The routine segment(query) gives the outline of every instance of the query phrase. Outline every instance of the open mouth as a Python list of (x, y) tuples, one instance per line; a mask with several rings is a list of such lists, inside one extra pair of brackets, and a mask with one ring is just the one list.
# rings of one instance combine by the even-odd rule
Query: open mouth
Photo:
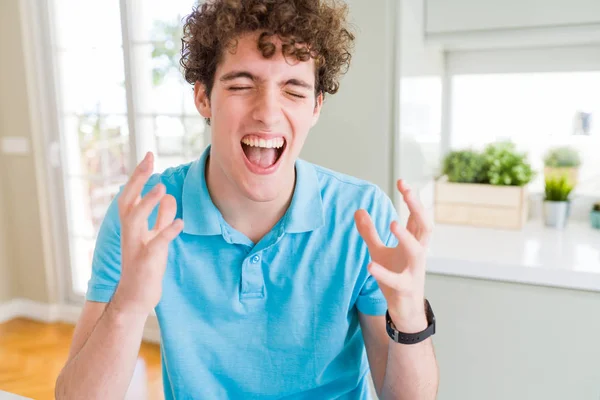
[(286, 140), (282, 137), (278, 137), (270, 139), (264, 139), (253, 136), (247, 136), (242, 139), (241, 144), (243, 150), (246, 157), (251, 164), (262, 169), (267, 169), (275, 165), (281, 157), (287, 145)]

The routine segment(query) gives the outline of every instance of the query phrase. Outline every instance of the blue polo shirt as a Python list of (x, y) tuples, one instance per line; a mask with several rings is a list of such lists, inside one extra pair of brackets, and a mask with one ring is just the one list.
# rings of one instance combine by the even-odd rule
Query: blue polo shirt
[[(166, 399), (369, 399), (368, 376), (369, 368), (357, 311), (371, 315), (385, 315), (387, 304), (375, 280), (367, 271), (368, 251), (354, 224), (354, 212), (362, 207), (370, 213), (383, 241), (389, 245), (395, 245), (395, 237), (389, 232), (389, 224), (397, 215), (390, 199), (375, 185), (299, 160), (295, 163), (297, 180), (291, 203), (286, 213), (265, 237), (256, 244), (227, 223), (212, 201), (205, 181), (205, 167), (210, 151), (210, 145), (198, 160), (152, 176), (143, 190), (143, 195), (160, 181), (177, 200), (178, 214), (184, 220), (185, 230), (171, 243), (161, 299), (155, 310), (160, 324), (163, 378)], [(120, 228), (116, 198), (110, 205), (98, 235), (87, 295), (89, 301), (108, 302), (115, 290), (120, 276)], [(148, 225), (154, 226), (156, 209)]]

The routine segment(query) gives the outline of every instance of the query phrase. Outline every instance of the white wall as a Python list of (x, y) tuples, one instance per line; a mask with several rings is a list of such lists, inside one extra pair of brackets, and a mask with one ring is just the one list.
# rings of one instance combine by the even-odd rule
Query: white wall
[(474, 31), (496, 29), (535, 28), (540, 27), (591, 24), (600, 22), (600, 2), (596, 0), (426, 0), (427, 9), (426, 16), (426, 32), (431, 33)]
[[(432, 303), (438, 320), (438, 333), (433, 337), (441, 372), (439, 400), (529, 400), (598, 399), (600, 394), (600, 318), (595, 318), (600, 308), (600, 295), (593, 293), (450, 277), (428, 274), (426, 292)], [(403, 131), (399, 147), (398, 172), (391, 173), (392, 161), (389, 151), (393, 147), (394, 116), (389, 106), (398, 106), (389, 90), (395, 85), (393, 51), (401, 50), (399, 80), (423, 77), (442, 77), (443, 59), (441, 50), (425, 45), (419, 32), (422, 11), (419, 0), (403, 0), (401, 4), (401, 40), (396, 48), (389, 36), (395, 27), (390, 19), (390, 2), (363, 2), (356, 0), (350, 2), (352, 16), (359, 28), (357, 48), (350, 71), (342, 83), (340, 93), (330, 98), (324, 108), (321, 120), (310, 134), (303, 156), (311, 161), (376, 182), (391, 192), (392, 178), (401, 175), (411, 181), (419, 182), (420, 173), (415, 171), (414, 154), (405, 141), (414, 131)], [(419, 101), (418, 95), (404, 93), (399, 85), (404, 104), (400, 111), (400, 117), (411, 111), (407, 104)]]
[[(443, 64), (442, 51), (436, 47), (426, 48), (423, 42), (423, 0), (415, 0), (366, 2), (358, 0), (350, 0), (350, 17), (356, 29), (356, 47), (349, 73), (342, 79), (339, 93), (327, 98), (319, 121), (310, 134), (301, 156), (309, 161), (374, 182), (384, 189), (391, 197), (395, 197), (395, 180), (401, 177), (416, 185), (423, 181), (423, 173), (418, 171), (422, 154), (429, 158), (437, 158), (437, 143), (428, 144), (425, 148), (415, 150), (413, 132), (407, 132), (395, 138), (400, 128), (396, 119), (401, 112), (399, 94), (394, 91), (401, 85), (400, 78), (431, 76), (440, 77)], [(400, 39), (396, 38), (396, 29), (400, 30)], [(432, 171), (426, 170), (424, 175), (428, 177)], [(413, 101), (405, 96), (404, 101)], [(398, 68), (398, 63), (402, 63), (402, 68)]]
[(425, 43), (424, 26), (425, 0), (401, 0), (400, 23), (400, 43), (399, 48), (401, 55), (401, 71), (402, 77), (415, 76), (440, 76), (443, 74), (444, 64), (443, 53), (441, 49), (435, 46), (430, 46)]
[(395, 5), (393, 0), (383, 0), (375, 2), (367, 2), (363, 0), (350, 0), (350, 17), (356, 28), (356, 48), (349, 71), (343, 79), (338, 93), (326, 99), (320, 119), (309, 135), (301, 156), (307, 160), (375, 183), (388, 193), (392, 193), (392, 141), (393, 119), (392, 107), (394, 106), (393, 91), (395, 81), (393, 66), (394, 51)]
[(438, 327), (434, 342), (441, 373), (439, 400), (564, 400), (569, 399), (594, 400), (600, 398), (600, 317), (600, 295), (596, 293), (430, 275), (427, 279), (427, 294), (435, 311)]
[[(429, 45), (424, 42), (424, 0), (401, 0), (399, 47), (400, 103), (398, 113), (400, 131), (399, 132), (397, 168), (399, 176), (406, 180), (412, 187), (421, 193), (421, 199), (428, 208), (432, 206), (431, 182), (437, 171), (442, 149), (442, 88), (444, 69), (444, 55), (442, 50), (434, 45)], [(403, 218), (408, 215), (408, 211), (401, 202), (399, 206)]]
[(447, 67), (449, 75), (458, 74), (505, 74), (509, 73), (546, 72), (600, 71), (600, 44), (562, 47), (558, 46), (522, 49), (502, 49), (471, 51), (457, 51), (449, 52), (447, 58)]

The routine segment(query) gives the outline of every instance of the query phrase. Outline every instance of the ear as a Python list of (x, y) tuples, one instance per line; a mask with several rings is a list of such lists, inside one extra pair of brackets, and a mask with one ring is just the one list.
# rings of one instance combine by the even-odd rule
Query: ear
[(196, 81), (194, 85), (194, 97), (195, 105), (201, 116), (205, 118), (211, 118), (211, 113), (210, 100), (206, 92), (206, 86), (202, 83), (200, 81)]
[(315, 127), (314, 126), (317, 122), (319, 118), (321, 110), (323, 103), (323, 94), (324, 93), (320, 92), (316, 99), (316, 102), (313, 114), (313, 117), (311, 127)]

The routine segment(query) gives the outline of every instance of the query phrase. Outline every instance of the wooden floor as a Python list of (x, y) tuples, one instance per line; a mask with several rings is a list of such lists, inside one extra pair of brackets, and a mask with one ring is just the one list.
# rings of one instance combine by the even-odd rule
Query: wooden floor
[[(46, 324), (24, 319), (14, 319), (0, 325), (0, 390), (37, 400), (54, 399), (54, 387), (55, 381), (68, 355), (73, 329), (72, 325), (60, 323)], [(140, 353), (146, 364), (149, 399), (163, 399), (160, 363), (160, 351), (158, 345), (143, 343)]]

